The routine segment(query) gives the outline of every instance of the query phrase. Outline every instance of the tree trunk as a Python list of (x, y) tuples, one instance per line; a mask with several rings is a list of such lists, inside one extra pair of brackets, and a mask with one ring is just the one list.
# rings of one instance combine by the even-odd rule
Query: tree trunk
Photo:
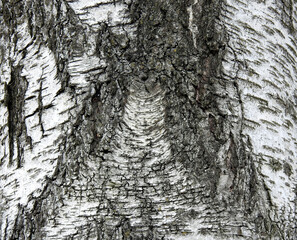
[(49, 0), (1, 0), (0, 129), (0, 197), (0, 239), (247, 239), (297, 239), (296, 213), (297, 95), (297, 65), (296, 4), (292, 0)]

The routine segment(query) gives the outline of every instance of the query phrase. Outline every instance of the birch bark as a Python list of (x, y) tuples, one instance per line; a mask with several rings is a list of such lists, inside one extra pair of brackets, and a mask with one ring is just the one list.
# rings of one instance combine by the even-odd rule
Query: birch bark
[(281, 239), (296, 239), (296, 168), (296, 134), (297, 115), (296, 62), (297, 53), (296, 36), (296, 3), (291, 0), (185, 0), (153, 0), (149, 1), (127, 0), (30, 0), (24, 1), (2, 0), (0, 20), (0, 51), (1, 55), (0, 78), (0, 221), (1, 239)]

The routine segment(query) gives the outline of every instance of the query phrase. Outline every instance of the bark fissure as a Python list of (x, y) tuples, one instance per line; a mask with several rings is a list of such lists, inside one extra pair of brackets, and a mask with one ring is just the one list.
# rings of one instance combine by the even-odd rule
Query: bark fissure
[(22, 166), (23, 158), (23, 144), (22, 140), (27, 137), (26, 131), (26, 127), (24, 124), (23, 110), (26, 88), (27, 90), (27, 84), (26, 79), (20, 76), (21, 71), (22, 67), (13, 67), (11, 75), (11, 80), (6, 88), (6, 101), (8, 112), (8, 118), (9, 140), (9, 164), (12, 165), (14, 164), (14, 156), (16, 159), (16, 167), (19, 168)]

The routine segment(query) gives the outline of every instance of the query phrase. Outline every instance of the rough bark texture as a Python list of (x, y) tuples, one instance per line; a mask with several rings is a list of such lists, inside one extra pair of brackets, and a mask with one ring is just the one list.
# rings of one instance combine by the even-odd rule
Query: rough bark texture
[(24, 1), (2, 0), (1, 5), (0, 130), (1, 134), (0, 155), (0, 219), (1, 239), (247, 239), (297, 239), (296, 227), (296, 168), (296, 135), (297, 75), (296, 2), (291, 0), (149, 0), (28, 0)]

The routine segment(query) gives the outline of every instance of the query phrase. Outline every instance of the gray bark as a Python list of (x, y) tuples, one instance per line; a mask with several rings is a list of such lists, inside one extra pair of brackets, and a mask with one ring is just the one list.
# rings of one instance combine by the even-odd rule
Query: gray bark
[(296, 111), (297, 99), (296, 76), (296, 4), (290, 0), (253, 1), (241, 0), (118, 0), (84, 0), (28, 0), (24, 1), (2, 0), (1, 6), (0, 129), (1, 133), (0, 160), (0, 219), (1, 239), (243, 239), (296, 239), (296, 176), (297, 172)]

